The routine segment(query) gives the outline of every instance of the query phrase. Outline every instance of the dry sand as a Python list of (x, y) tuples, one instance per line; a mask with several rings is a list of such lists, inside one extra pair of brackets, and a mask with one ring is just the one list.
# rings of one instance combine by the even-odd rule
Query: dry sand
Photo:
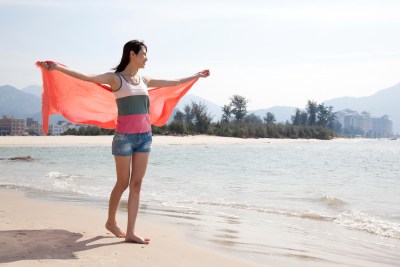
[[(113, 136), (0, 136), (0, 146), (64, 146), (87, 145), (111, 145)], [(153, 136), (153, 144), (156, 145), (181, 144), (240, 144), (282, 142), (310, 142), (312, 140), (297, 139), (273, 139), (265, 138), (255, 139), (251, 138), (247, 139), (239, 138), (223, 137), (203, 135), (187, 136), (157, 136)]]

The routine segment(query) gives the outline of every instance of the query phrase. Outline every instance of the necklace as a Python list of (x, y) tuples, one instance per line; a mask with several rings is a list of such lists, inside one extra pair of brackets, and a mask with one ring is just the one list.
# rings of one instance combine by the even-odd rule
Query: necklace
[(128, 76), (122, 73), (121, 74), (128, 83), (132, 85), (138, 85), (140, 81), (139, 77), (135, 75), (132, 77), (133, 76)]

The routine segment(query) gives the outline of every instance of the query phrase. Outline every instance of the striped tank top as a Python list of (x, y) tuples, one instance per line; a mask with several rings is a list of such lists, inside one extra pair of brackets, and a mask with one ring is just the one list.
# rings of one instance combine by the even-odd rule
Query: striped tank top
[(139, 83), (136, 85), (130, 84), (121, 74), (117, 73), (121, 81), (121, 87), (117, 90), (113, 92), (116, 99), (118, 110), (118, 114), (116, 132), (120, 133), (131, 134), (149, 132), (151, 132), (151, 125), (149, 111), (150, 102), (149, 101), (149, 97), (146, 85), (141, 77), (139, 77)]

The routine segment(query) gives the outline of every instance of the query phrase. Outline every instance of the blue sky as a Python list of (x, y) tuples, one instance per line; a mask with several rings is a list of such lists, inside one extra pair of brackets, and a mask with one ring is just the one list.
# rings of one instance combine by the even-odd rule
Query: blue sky
[(100, 73), (110, 71), (119, 61), (124, 43), (132, 39), (144, 40), (149, 48), (148, 52), (149, 62), (141, 74), (158, 78), (174, 78), (186, 76), (206, 68), (211, 69), (211, 77), (197, 83), (191, 93), (221, 105), (228, 104), (230, 95), (239, 94), (249, 99), (249, 109), (255, 109), (276, 106), (291, 106), (304, 107), (308, 98), (319, 102), (341, 96), (366, 96), (400, 82), (400, 1), (378, 0), (318, 0), (312, 1), (226, 0), (181, 1), (77, 0), (0, 0), (0, 85), (8, 84), (21, 88), (31, 85), (41, 85), (41, 77), (33, 62), (39, 60), (54, 60), (76, 69), (89, 73)]

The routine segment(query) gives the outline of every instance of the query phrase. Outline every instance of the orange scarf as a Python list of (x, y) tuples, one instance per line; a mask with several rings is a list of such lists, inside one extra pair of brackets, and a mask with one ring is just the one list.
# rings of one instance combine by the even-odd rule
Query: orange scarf
[[(48, 131), (48, 123), (50, 115), (55, 114), (61, 114), (72, 123), (93, 125), (108, 129), (114, 129), (116, 126), (118, 113), (115, 98), (109, 86), (83, 81), (65, 74), (59, 71), (48, 71), (41, 68), (43, 84), (42, 101), (42, 115), (43, 123), (42, 130), (45, 135)], [(150, 115), (151, 123), (156, 126), (162, 126), (167, 122), (173, 110), (179, 101), (193, 85), (198, 79), (198, 78), (177, 86), (153, 88), (148, 90), (150, 101)], [(35, 64), (39, 67), (39, 63)]]

